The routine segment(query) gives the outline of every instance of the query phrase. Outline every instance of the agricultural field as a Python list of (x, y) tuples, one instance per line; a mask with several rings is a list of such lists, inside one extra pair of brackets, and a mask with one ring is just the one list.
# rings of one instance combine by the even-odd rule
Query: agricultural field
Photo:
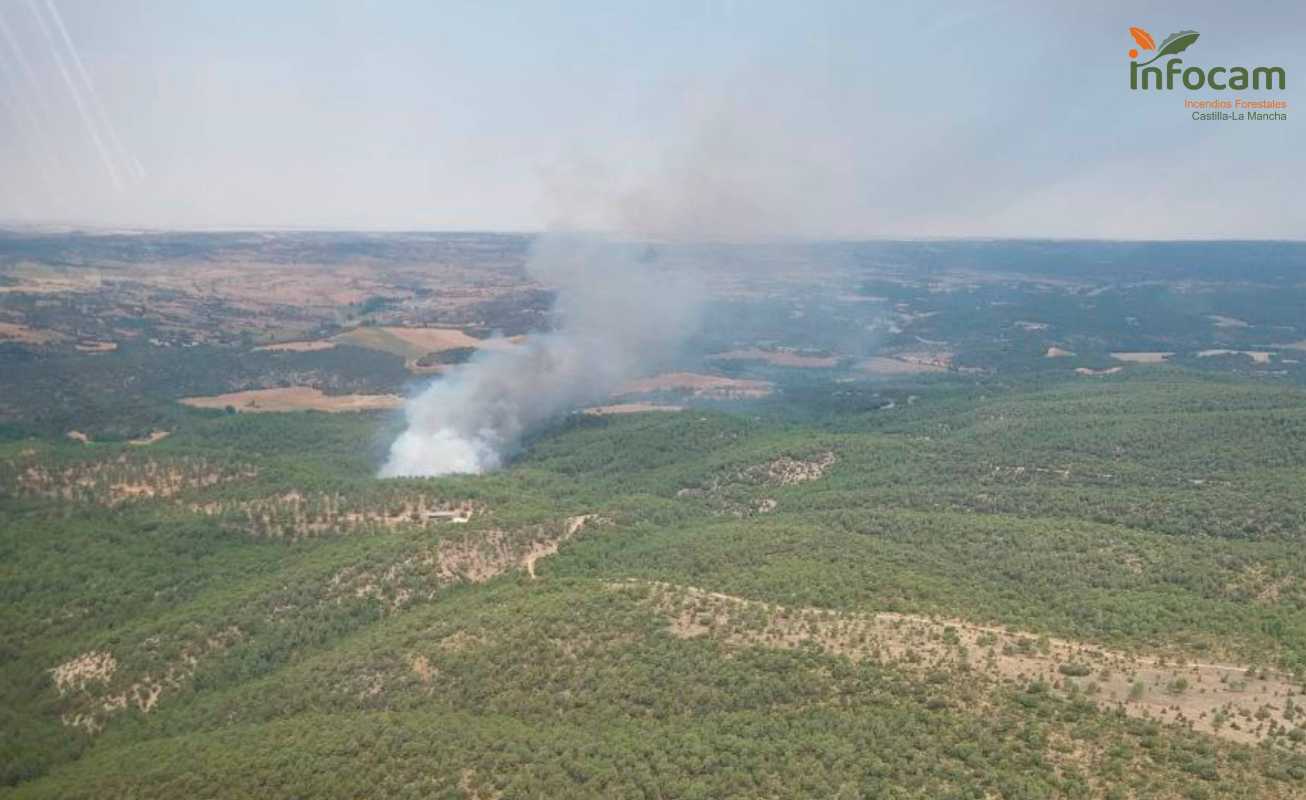
[(436, 477), (376, 477), (404, 422), (403, 400), (490, 357), (547, 340), (564, 324), (550, 287), (529, 275), (530, 239), (503, 235), (220, 234), (80, 236), (8, 234), (0, 239), (0, 798), (399, 797), (1296, 798), (1306, 793), (1306, 246), (1271, 243), (960, 242), (709, 246), (640, 245), (669, 275), (695, 271), (705, 312), (681, 349), (605, 393), (529, 428), (497, 471)]

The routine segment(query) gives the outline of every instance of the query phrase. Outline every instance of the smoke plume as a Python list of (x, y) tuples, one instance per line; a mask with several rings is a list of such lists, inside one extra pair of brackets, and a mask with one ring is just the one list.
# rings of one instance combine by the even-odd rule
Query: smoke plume
[[(534, 279), (557, 290), (555, 329), (512, 349), (481, 350), (472, 361), (438, 380), (406, 405), (408, 428), (393, 444), (381, 476), (426, 475), (485, 471), (499, 467), (531, 426), (561, 413), (607, 398), (623, 381), (649, 373), (675, 354), (696, 330), (704, 293), (695, 283), (708, 256), (701, 251), (687, 261), (683, 249), (669, 266), (648, 255), (657, 249), (588, 237), (552, 234), (539, 239), (526, 268)], [(561, 230), (596, 229), (616, 231), (632, 240), (682, 243), (768, 240), (830, 199), (842, 197), (834, 145), (815, 158), (798, 145), (811, 140), (814, 121), (810, 114), (797, 121), (759, 110), (770, 105), (752, 100), (762, 95), (731, 86), (729, 91), (706, 93), (699, 111), (689, 111), (690, 133), (642, 159), (634, 174), (583, 159), (561, 165), (545, 176), (547, 201)], [(778, 83), (767, 81), (765, 96), (775, 100)]]
[(683, 275), (674, 275), (653, 260), (640, 257), (645, 249), (589, 237), (549, 235), (538, 241), (526, 268), (533, 278), (558, 290), (554, 311), (559, 323), (552, 332), (528, 337), (525, 343), (513, 348), (479, 351), (474, 359), (438, 380), (406, 404), (407, 428), (393, 444), (380, 476), (429, 476), (490, 470), (499, 467), (529, 427), (556, 415), (606, 397), (623, 382), (674, 353), (696, 327), (700, 295)]

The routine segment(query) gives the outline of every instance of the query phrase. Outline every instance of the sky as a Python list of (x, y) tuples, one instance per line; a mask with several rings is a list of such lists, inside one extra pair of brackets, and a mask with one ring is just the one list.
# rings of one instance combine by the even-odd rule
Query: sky
[[(586, 0), (518, 2), (259, 0), (0, 0), (0, 222), (121, 228), (329, 228), (363, 230), (617, 230), (647, 236), (715, 239), (873, 237), (1306, 238), (1305, 3), (1103, 2), (699, 2)], [(1158, 42), (1176, 30), (1198, 30), (1202, 37), (1181, 58), (1201, 66), (1283, 66), (1289, 85), (1283, 92), (1129, 91), (1130, 26), (1144, 27)], [(1289, 120), (1281, 122), (1196, 122), (1184, 99), (1286, 99)]]

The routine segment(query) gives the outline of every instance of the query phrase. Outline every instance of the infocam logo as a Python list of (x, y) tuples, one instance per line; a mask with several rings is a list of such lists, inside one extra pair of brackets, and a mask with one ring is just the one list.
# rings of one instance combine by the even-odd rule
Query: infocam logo
[(1218, 90), (1286, 90), (1286, 73), (1283, 67), (1214, 67), (1207, 69), (1197, 66), (1185, 66), (1181, 58), (1173, 57), (1164, 62), (1164, 67), (1150, 65), (1167, 56), (1176, 56), (1186, 51), (1198, 41), (1200, 34), (1196, 31), (1182, 30), (1166, 37), (1158, 47), (1150, 33), (1140, 27), (1132, 27), (1128, 30), (1140, 49), (1146, 52), (1157, 51), (1148, 60), (1138, 63), (1139, 49), (1130, 49), (1130, 90), (1174, 90), (1177, 82), (1189, 90), (1211, 89)]

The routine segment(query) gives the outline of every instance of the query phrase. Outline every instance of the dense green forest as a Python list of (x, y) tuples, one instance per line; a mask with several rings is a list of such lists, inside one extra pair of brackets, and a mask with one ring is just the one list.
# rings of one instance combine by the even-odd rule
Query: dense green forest
[(428, 479), (375, 477), (404, 422), (400, 399), (482, 357), (482, 347), (514, 347), (556, 328), (555, 290), (528, 275), (529, 236), (466, 234), (160, 234), (92, 235), (0, 234), (0, 798), (354, 797), (526, 798), (1292, 798), (1306, 796), (1306, 294), (1301, 243), (901, 242), (747, 245), (608, 242), (619, 257), (690, 274), (703, 290), (701, 320), (643, 373), (692, 373), (690, 381), (588, 398), (595, 405), (531, 426), (495, 472)]
[[(3, 594), (3, 779), (10, 797), (406, 796), (1291, 797), (1306, 792), (1306, 730), (1293, 722), (1306, 666), (1306, 393), (1162, 366), (1093, 382), (924, 382), (909, 402), (884, 386), (816, 405), (812, 383), (739, 408), (599, 417), (574, 414), (533, 435), (509, 469), (487, 475), (377, 481), (371, 476), (398, 422), (388, 414), (237, 414), (176, 410), (172, 435), (147, 446), (20, 437), (0, 445), (0, 590)], [(1116, 667), (1062, 663), (1051, 675), (989, 673), (983, 661), (1035, 666), (1063, 640), (1115, 652)], [(881, 629), (875, 657), (846, 632), (889, 611), (924, 626), (921, 641), (901, 653), (892, 629)], [(1214, 691), (1230, 695), (1211, 720), (1161, 713)], [(1215, 685), (1182, 665), (1201, 662), (1249, 669)], [(1148, 682), (1149, 658), (1172, 666), (1163, 684)], [(467, 509), (462, 525), (427, 515), (427, 510)], [(1108, 697), (1113, 680), (1139, 684), (1128, 696)], [(1010, 632), (1006, 646), (979, 625)]]

